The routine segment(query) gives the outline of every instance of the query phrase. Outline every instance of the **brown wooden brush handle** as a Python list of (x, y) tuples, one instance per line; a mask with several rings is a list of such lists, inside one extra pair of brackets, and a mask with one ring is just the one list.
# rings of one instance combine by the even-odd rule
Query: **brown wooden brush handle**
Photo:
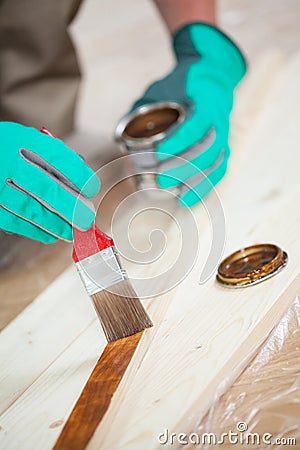
[(112, 397), (116, 390), (129, 364), (142, 336), (143, 331), (136, 334), (107, 344), (84, 388), (66, 424), (55, 445), (53, 450), (81, 450), (85, 449), (92, 436), (107, 410), (110, 404)]

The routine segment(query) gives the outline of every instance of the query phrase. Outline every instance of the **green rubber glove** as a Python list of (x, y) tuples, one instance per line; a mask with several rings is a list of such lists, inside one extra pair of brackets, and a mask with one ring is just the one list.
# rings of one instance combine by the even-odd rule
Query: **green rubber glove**
[(132, 109), (145, 104), (160, 101), (176, 101), (190, 106), (191, 112), (190, 116), (173, 135), (157, 147), (156, 157), (161, 161), (165, 161), (177, 155), (184, 159), (177, 161), (175, 157), (174, 165), (170, 164), (157, 178), (160, 187), (165, 188), (180, 186), (180, 196), (179, 201), (182, 206), (191, 206), (200, 201), (219, 182), (226, 172), (229, 154), (228, 137), (230, 124), (229, 120), (233, 102), (233, 91), (246, 72), (246, 63), (240, 51), (232, 41), (219, 29), (204, 23), (195, 23), (183, 27), (174, 36), (173, 43), (177, 64), (173, 71), (164, 78), (154, 83), (147, 89), (142, 98), (135, 103)]
[[(100, 187), (99, 179), (78, 155), (71, 150), (61, 141), (40, 132), (33, 128), (26, 127), (16, 123), (8, 122), (0, 122), (0, 228), (5, 231), (25, 236), (46, 243), (51, 243), (60, 238), (67, 240), (72, 240), (72, 223), (77, 227), (84, 230), (90, 228), (95, 216), (94, 211), (90, 207), (87, 198), (93, 197), (98, 191)], [(78, 200), (78, 194), (82, 192)]]

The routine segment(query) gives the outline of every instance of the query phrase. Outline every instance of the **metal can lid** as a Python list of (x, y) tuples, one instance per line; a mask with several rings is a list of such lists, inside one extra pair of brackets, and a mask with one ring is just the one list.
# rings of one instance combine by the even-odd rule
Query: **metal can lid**
[(279, 272), (287, 264), (288, 256), (281, 248), (273, 244), (257, 244), (239, 250), (226, 257), (220, 264), (218, 268), (217, 279), (219, 282), (229, 287), (242, 287), (252, 285), (258, 283), (267, 279)]

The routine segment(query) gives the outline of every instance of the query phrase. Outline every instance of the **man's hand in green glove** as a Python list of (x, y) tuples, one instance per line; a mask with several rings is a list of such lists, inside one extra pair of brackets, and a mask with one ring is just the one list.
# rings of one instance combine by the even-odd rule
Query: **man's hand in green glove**
[[(32, 128), (9, 122), (0, 122), (0, 229), (25, 236), (46, 243), (55, 242), (58, 238), (72, 240), (72, 224), (81, 229), (88, 229), (92, 224), (95, 214), (89, 207), (85, 199), (93, 197), (98, 191), (100, 187), (99, 179), (78, 155), (72, 151), (59, 139), (55, 139)], [(78, 200), (79, 191), (81, 194)]]
[(179, 201), (182, 206), (191, 206), (198, 202), (219, 182), (226, 172), (229, 153), (228, 139), (229, 129), (229, 118), (233, 103), (233, 91), (246, 72), (246, 66), (245, 61), (240, 51), (232, 41), (220, 30), (210, 25), (202, 23), (195, 23), (182, 27), (174, 36), (173, 45), (177, 61), (175, 69), (164, 78), (154, 83), (147, 89), (142, 98), (135, 103), (132, 109), (147, 103), (166, 101), (176, 101), (190, 106), (191, 115), (172, 136), (158, 146), (156, 156), (161, 161), (170, 160), (174, 154), (189, 162), (174, 160), (174, 166), (165, 171), (157, 177), (158, 183), (162, 189), (180, 185), (182, 189)]

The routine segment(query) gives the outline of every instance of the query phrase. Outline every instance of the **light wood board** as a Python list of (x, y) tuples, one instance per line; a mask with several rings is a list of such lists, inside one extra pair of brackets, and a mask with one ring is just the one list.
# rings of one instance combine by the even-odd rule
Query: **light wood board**
[[(246, 360), (279, 318), (284, 305), (276, 303), (283, 291), (299, 271), (300, 251), (299, 222), (299, 132), (295, 125), (299, 122), (300, 91), (297, 82), (300, 72), (300, 59), (296, 59), (285, 68), (276, 57), (271, 56), (266, 63), (256, 66), (240, 91), (234, 117), (233, 138), (233, 155), (229, 173), (218, 189), (225, 212), (227, 223), (226, 253), (254, 242), (269, 241), (281, 245), (289, 254), (289, 264), (281, 274), (260, 285), (245, 290), (231, 291), (220, 288), (212, 278), (204, 285), (198, 284), (201, 260), (181, 285), (161, 298), (147, 301), (148, 307), (156, 326), (144, 334), (137, 353), (118, 390), (107, 413), (89, 445), (90, 449), (153, 448), (157, 446), (157, 434), (165, 429), (186, 431), (194, 420), (204, 414), (221, 380), (226, 377), (228, 384), (236, 377), (235, 367)], [(1, 448), (50, 449), (53, 445), (105, 345), (104, 337), (94, 317), (93, 311), (74, 270), (70, 268), (15, 320), (0, 335)], [(201, 259), (210, 246), (210, 233), (204, 209), (200, 207), (195, 209), (198, 223), (205, 225), (201, 235)], [(258, 326), (265, 320), (264, 331)]]

